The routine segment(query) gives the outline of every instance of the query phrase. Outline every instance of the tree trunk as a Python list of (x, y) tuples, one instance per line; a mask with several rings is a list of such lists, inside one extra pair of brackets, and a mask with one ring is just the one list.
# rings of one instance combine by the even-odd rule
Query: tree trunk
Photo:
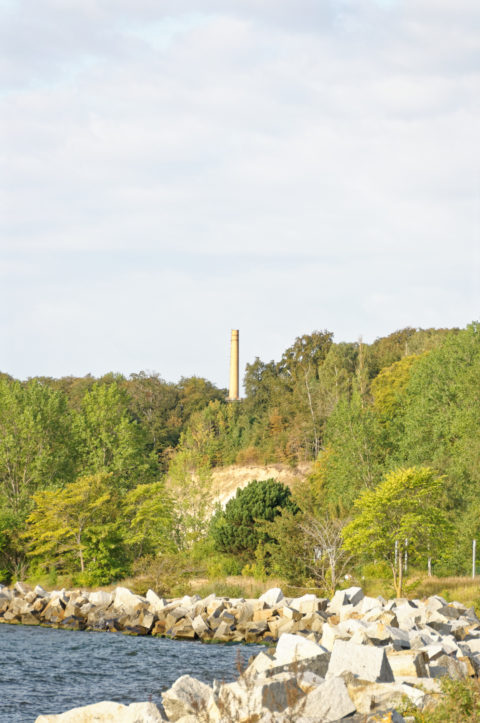
[(81, 532), (79, 532), (76, 536), (76, 542), (77, 540), (79, 558), (80, 562), (81, 571), (83, 574), (84, 570), (84, 559), (82, 546), (81, 541)]
[(312, 420), (313, 427), (314, 443), (314, 458), (316, 459), (318, 455), (320, 446), (319, 443), (319, 438), (317, 430), (316, 419), (312, 401), (310, 389), (307, 376), (307, 372), (304, 370), (305, 385), (306, 389), (309, 408)]
[(402, 597), (403, 577), (403, 571), (402, 558), (403, 556), (401, 551), (399, 551), (399, 559), (398, 584), (396, 593), (398, 598)]
[(396, 562), (391, 566), (393, 574), (393, 581), (395, 589), (396, 595), (398, 598), (402, 596), (403, 578), (403, 557), (402, 552), (400, 549), (398, 552), (398, 557), (396, 557)]

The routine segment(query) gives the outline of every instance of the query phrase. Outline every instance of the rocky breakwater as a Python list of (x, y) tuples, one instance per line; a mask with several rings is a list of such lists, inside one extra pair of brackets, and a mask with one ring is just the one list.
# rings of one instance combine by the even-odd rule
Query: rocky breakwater
[(87, 592), (80, 590), (47, 592), (39, 586), (33, 589), (22, 583), (16, 583), (12, 590), (0, 585), (0, 622), (79, 629), (119, 631), (132, 634), (165, 636), (175, 639), (199, 639), (205, 642), (275, 642), (282, 633), (320, 634), (329, 615), (326, 611), (328, 600), (309, 595), (297, 598), (285, 598), (279, 589), (270, 590), (258, 599), (235, 599), (211, 595), (202, 599), (198, 595), (169, 600), (161, 598), (150, 589), (145, 596), (135, 595), (126, 588), (118, 587), (112, 592)]
[[(119, 707), (119, 703), (103, 703), (76, 709), (60, 715), (40, 715), (35, 723), (86, 723), (90, 721), (116, 721), (120, 723), (151, 723), (165, 720), (180, 723), (219, 723), (264, 721), (268, 723), (348, 721), (386, 721), (399, 723), (406, 720), (398, 711), (406, 702), (420, 709), (435, 705), (441, 697), (440, 680), (444, 676), (456, 679), (478, 676), (480, 668), (480, 622), (472, 609), (467, 609), (459, 603), (448, 603), (438, 596), (420, 600), (370, 598), (365, 596), (359, 587), (336, 592), (330, 602), (306, 596), (314, 612), (300, 613), (275, 588), (262, 597), (267, 606), (258, 609), (265, 612), (289, 608), (293, 617), (277, 616), (300, 624), (306, 618), (315, 623), (316, 630), (298, 630), (294, 633), (281, 631), (276, 646), (259, 653), (233, 683), (215, 683), (210, 686), (190, 676), (182, 676), (162, 696), (163, 711), (150, 703)], [(239, 609), (246, 602), (238, 601)]]

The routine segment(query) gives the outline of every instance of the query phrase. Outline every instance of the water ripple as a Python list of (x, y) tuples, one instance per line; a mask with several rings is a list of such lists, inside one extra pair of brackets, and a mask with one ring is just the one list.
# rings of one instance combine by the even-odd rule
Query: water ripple
[(214, 678), (227, 681), (236, 678), (238, 655), (246, 663), (249, 657), (261, 650), (260, 646), (205, 645), (198, 642), (173, 641), (159, 638), (126, 636), (118, 633), (72, 631), (37, 627), (11, 626), (3, 624), (0, 628), (0, 648), (2, 652), (2, 662), (0, 666), (0, 723), (32, 723), (40, 713), (59, 713), (71, 708), (105, 700), (127, 703), (150, 700), (159, 704), (161, 692), (169, 687), (180, 675), (190, 674), (210, 684)]

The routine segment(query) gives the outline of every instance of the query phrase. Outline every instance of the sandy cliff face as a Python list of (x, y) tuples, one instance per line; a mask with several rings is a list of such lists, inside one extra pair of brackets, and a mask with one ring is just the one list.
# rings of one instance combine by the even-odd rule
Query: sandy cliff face
[(311, 470), (311, 463), (304, 463), (294, 468), (281, 464), (240, 466), (234, 465), (213, 470), (212, 475), (212, 487), (215, 497), (215, 501), (219, 501), (223, 507), (234, 496), (238, 488), (244, 488), (247, 484), (253, 480), (259, 481), (273, 478), (287, 485), (292, 488), (299, 482), (304, 480)]

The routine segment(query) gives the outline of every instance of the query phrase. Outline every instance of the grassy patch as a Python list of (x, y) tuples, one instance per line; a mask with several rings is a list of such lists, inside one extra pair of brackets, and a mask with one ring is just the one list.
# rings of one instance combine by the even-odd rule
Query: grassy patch
[(443, 695), (436, 706), (421, 711), (413, 707), (408, 707), (402, 711), (403, 715), (412, 716), (416, 723), (480, 723), (480, 681), (474, 679), (458, 680), (452, 680), (445, 678), (441, 682)]

